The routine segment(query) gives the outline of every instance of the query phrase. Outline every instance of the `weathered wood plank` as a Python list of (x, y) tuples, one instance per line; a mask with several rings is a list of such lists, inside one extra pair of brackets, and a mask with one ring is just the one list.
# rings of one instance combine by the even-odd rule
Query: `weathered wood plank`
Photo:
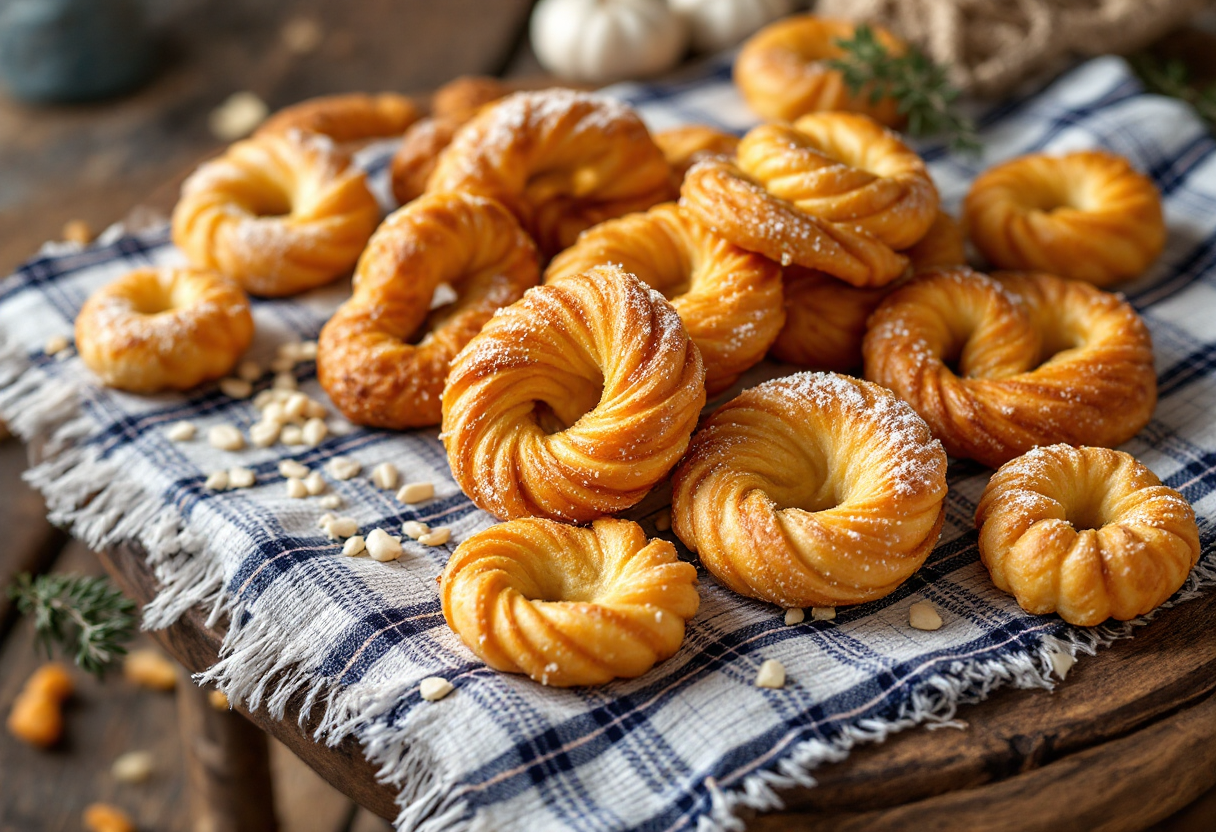
[(47, 569), (56, 554), (67, 540), (66, 536), (47, 521), (45, 504), (42, 498), (22, 481), (21, 474), (27, 468), (26, 449), (16, 440), (0, 440), (0, 520), (0, 528), (4, 535), (4, 545), (0, 547), (0, 641), (4, 637), (12, 623), (11, 603), (4, 589), (9, 585), (16, 574), (25, 571), (38, 573)]

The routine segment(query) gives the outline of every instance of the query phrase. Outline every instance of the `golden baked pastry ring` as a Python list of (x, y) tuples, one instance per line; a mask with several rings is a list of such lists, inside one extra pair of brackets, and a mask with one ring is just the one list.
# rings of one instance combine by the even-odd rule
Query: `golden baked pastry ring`
[[(346, 417), (359, 424), (398, 429), (438, 424), (441, 418), (440, 395), (452, 360), (499, 308), (515, 301), (539, 279), (535, 247), (507, 209), (492, 200), (467, 194), (436, 194), (424, 196), (393, 213), (377, 230), (357, 265), (352, 297), (341, 306), (322, 330), (318, 347), (317, 367), (319, 382)], [(434, 293), (444, 283), (456, 293), (455, 301), (432, 311)]]
[(907, 405), (876, 384), (831, 373), (799, 373), (751, 388), (716, 411), (697, 434), (673, 479), (673, 529), (720, 581), (738, 593), (789, 608), (863, 603), (888, 594), (920, 566), (936, 544), (945, 516), (946, 455), (925, 424)]
[(1035, 614), (1058, 612), (1065, 621), (1082, 626), (1094, 626), (1108, 619), (1129, 620), (1153, 610), (1180, 588), (1201, 554), (1194, 510), (1178, 492), (1162, 485), (1154, 474), (1128, 454), (1115, 450), (1059, 444), (1037, 448), (1003, 465), (990, 480), (977, 508), (980, 555), (998, 588), (1013, 595), (1023, 609)]
[(420, 110), (409, 97), (393, 93), (368, 94), (364, 93), (349, 93), (312, 98), (284, 108), (271, 116), (258, 128), (256, 135), (288, 132), (294, 129), (324, 135), (340, 144), (354, 144), (373, 139), (400, 135), (421, 116)]
[(461, 542), (449, 560), (440, 578), (440, 597), (446, 621), (476, 655), (496, 670), (525, 674), (541, 684), (560, 687), (601, 684), (616, 678), (633, 678), (675, 653), (683, 639), (686, 619), (693, 617), (699, 605), (694, 567), (677, 559), (674, 545), (662, 539), (647, 540), (641, 527), (631, 521), (608, 519), (596, 521), (587, 529), (536, 518), (527, 518), (496, 525)]
[(536, 516), (581, 523), (634, 505), (667, 474), (683, 454), (705, 400), (704, 371), (700, 356), (671, 304), (636, 277), (614, 267), (604, 266), (528, 291), (522, 299), (494, 316), (454, 361), (443, 395), (442, 437), (454, 478), (475, 504), (501, 519)]

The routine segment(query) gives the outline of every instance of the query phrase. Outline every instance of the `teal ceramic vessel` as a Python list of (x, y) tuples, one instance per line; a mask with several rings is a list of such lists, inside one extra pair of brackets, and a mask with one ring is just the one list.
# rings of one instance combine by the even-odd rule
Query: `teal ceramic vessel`
[(42, 102), (84, 101), (115, 95), (132, 89), (148, 77), (152, 64), (152, 48), (142, 0), (0, 0), (0, 79), (11, 94), (24, 100)]

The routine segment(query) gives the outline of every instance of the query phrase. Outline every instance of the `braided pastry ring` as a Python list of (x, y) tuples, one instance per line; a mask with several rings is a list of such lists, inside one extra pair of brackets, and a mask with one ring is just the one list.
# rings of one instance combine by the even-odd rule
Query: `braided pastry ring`
[(718, 155), (734, 157), (739, 141), (738, 137), (704, 125), (686, 125), (654, 133), (653, 139), (663, 153), (671, 170), (673, 182), (677, 189), (682, 182), (685, 175), (695, 162), (707, 156)]
[(695, 567), (677, 559), (674, 545), (662, 539), (647, 540), (640, 526), (627, 520), (599, 519), (586, 529), (537, 518), (527, 518), (496, 525), (461, 542), (449, 560), (440, 578), (440, 597), (445, 619), (470, 650), (495, 670), (525, 674), (543, 685), (562, 687), (603, 684), (615, 678), (634, 678), (676, 653), (684, 637), (685, 623), (699, 609)]
[(825, 373), (799, 373), (748, 389), (714, 413), (698, 433), (673, 479), (673, 527), (679, 537), (720, 581), (737, 593), (789, 608), (863, 603), (889, 594), (922, 564), (937, 542), (945, 515), (947, 457), (923, 420), (887, 389), (848, 376)]
[(1176, 490), (1163, 486), (1154, 474), (1128, 454), (1115, 450), (1059, 444), (1036, 448), (1002, 466), (992, 477), (978, 505), (976, 516), (981, 557), (998, 589), (1013, 595), (1024, 610), (1037, 615), (1055, 612), (1072, 625), (1094, 626), (1110, 618), (1130, 620), (1159, 606), (1181, 587), (1202, 552), (1193, 508)]
[(702, 361), (671, 304), (636, 277), (615, 267), (600, 266), (580, 275), (529, 290), (521, 300), (497, 314), (455, 359), (444, 391), (442, 433), (454, 479), (476, 505), (502, 519), (537, 516), (582, 523), (635, 505), (667, 474), (683, 454), (706, 398)]
[[(735, 83), (751, 108), (763, 118), (776, 121), (792, 121), (810, 112), (843, 110), (861, 112), (887, 125), (897, 125), (902, 119), (895, 100), (886, 97), (873, 102), (867, 90), (855, 95), (850, 92), (839, 72), (826, 67), (825, 61), (842, 57), (843, 52), (834, 41), (854, 37), (854, 23), (821, 18), (811, 15), (800, 15), (787, 18), (763, 28), (745, 43), (735, 62), (733, 74)], [(892, 55), (901, 55), (905, 50), (904, 44), (885, 29), (871, 25), (876, 38)]]
[(428, 190), (466, 191), (494, 197), (514, 212), (545, 254), (550, 256), (573, 243), (581, 231), (601, 221), (648, 208), (672, 197), (668, 164), (639, 117), (631, 109), (618, 102), (566, 89), (557, 88), (535, 92), (519, 92), (488, 106), (461, 128), (441, 155), (428, 183)]
[(851, 225), (832, 223), (801, 211), (789, 202), (773, 195), (726, 158), (708, 158), (695, 163), (685, 176), (680, 189), (680, 205), (698, 221), (728, 241), (742, 248), (759, 253), (786, 266), (794, 264), (827, 272), (852, 285), (865, 287), (880, 286), (892, 282), (906, 270), (908, 260), (863, 230), (854, 229)]
[(421, 116), (419, 109), (409, 97), (391, 93), (376, 94), (352, 93), (312, 98), (284, 108), (267, 119), (257, 130), (256, 135), (279, 134), (297, 130), (324, 135), (339, 144), (358, 144), (368, 140), (400, 135)]
[(1132, 168), (1124, 158), (1102, 151), (1080, 151), (1061, 156), (1027, 155), (991, 168), (976, 178), (964, 202), (965, 222), (973, 242), (989, 262), (998, 268), (1040, 270), (1101, 286), (1139, 276), (1163, 250), (1166, 236), (1160, 196), (1152, 181)]
[(172, 239), (195, 267), (217, 270), (236, 280), (250, 293), (273, 297), (294, 294), (330, 282), (354, 265), (380, 219), (380, 210), (366, 183), (365, 175), (325, 137), (294, 131), (282, 134), (270, 133), (233, 144), (220, 158), (202, 164), (185, 182), (172, 219)]
[[(1087, 284), (1040, 273), (998, 273), (994, 278), (963, 268), (928, 271), (888, 296), (870, 318), (863, 346), (866, 377), (895, 391), (925, 418), (950, 453), (996, 467), (1036, 446), (1058, 443), (1115, 446), (1133, 437), (1150, 419), (1157, 399), (1151, 338), (1147, 327), (1127, 302)], [(949, 365), (957, 359), (958, 374)]]
[[(318, 344), (317, 370), (320, 383), (346, 418), (359, 424), (398, 429), (436, 425), (441, 419), (440, 397), (451, 361), (497, 310), (515, 301), (539, 279), (536, 248), (506, 208), (490, 199), (471, 195), (435, 193), (420, 198), (390, 215), (374, 234), (356, 269), (352, 295), (323, 328)], [(458, 295), (455, 301), (431, 312), (432, 299), (441, 283), (450, 285)], [(420, 341), (411, 340), (425, 331)]]
[(740, 142), (737, 151), (738, 168), (763, 185), (768, 192), (821, 219), (862, 229), (893, 249), (908, 248), (923, 238), (938, 215), (939, 196), (922, 159), (891, 132), (864, 114), (832, 112), (811, 114), (798, 119), (793, 125), (767, 124), (751, 129)]
[(665, 203), (649, 210), (602, 223), (584, 232), (574, 245), (557, 255), (544, 273), (546, 284), (581, 273), (598, 264), (616, 264), (665, 295), (679, 314), (704, 363), (707, 394), (713, 395), (729, 387), (743, 372), (761, 360), (783, 324), (781, 269), (774, 262), (719, 239), (679, 210), (675, 203)]
[(184, 390), (228, 373), (253, 340), (254, 326), (248, 299), (235, 283), (214, 272), (185, 268), (136, 269), (93, 293), (83, 305), (75, 321), (75, 343), (82, 360), (107, 386), (139, 393), (151, 393), (169, 389)]

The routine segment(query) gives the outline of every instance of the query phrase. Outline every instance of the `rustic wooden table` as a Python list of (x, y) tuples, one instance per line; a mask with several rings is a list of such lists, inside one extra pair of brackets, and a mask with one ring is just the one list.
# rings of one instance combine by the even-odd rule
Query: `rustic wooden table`
[[(140, 204), (167, 212), (181, 178), (198, 160), (222, 148), (206, 129), (207, 113), (232, 92), (250, 88), (275, 108), (309, 96), (355, 89), (425, 91), (461, 73), (525, 76), (537, 72), (524, 38), (530, 0), (309, 0), (167, 0), (162, 15), (163, 67), (147, 88), (119, 101), (76, 107), (30, 107), (0, 99), (0, 267), (6, 273), (74, 218), (100, 229)], [(1211, 830), (1216, 824), (1216, 720), (1216, 595), (1165, 613), (1136, 637), (1081, 663), (1055, 693), (1006, 691), (960, 712), (964, 730), (908, 731), (879, 746), (861, 747), (844, 762), (818, 771), (819, 787), (788, 795), (788, 811), (752, 820), (751, 829), (1126, 830)], [(242, 715), (215, 712), (189, 683), (179, 685), (178, 703), (113, 682), (82, 681), (81, 704), (69, 713), (68, 746), (42, 755), (0, 735), (0, 830), (76, 829), (82, 806), (108, 798), (135, 810), (141, 829), (269, 829), (269, 758), (280, 829), (373, 832), (395, 813), (392, 791), (375, 782), (373, 770), (353, 743), (319, 747), (291, 713), (281, 722), (257, 712), (246, 717), (276, 740), (270, 749)], [(41, 500), (18, 482), (25, 451), (12, 441), (0, 445), (0, 527), (9, 536), (0, 554), (0, 586), (21, 570), (97, 571), (97, 559), (47, 524)], [(28, 628), (0, 598), (0, 708), (5, 709), (36, 662)], [(213, 664), (223, 629), (207, 628), (199, 611), (154, 637), (190, 672)], [(100, 553), (100, 563), (140, 603), (154, 595), (157, 584), (136, 550)], [(152, 749), (160, 762), (156, 778), (144, 787), (118, 786), (105, 774), (114, 755), (133, 748)], [(284, 32), (302, 21), (318, 22), (325, 36), (311, 50), (291, 49)], [(325, 786), (284, 749), (290, 749), (340, 791)], [(188, 820), (180, 799), (187, 791), (196, 797)]]

